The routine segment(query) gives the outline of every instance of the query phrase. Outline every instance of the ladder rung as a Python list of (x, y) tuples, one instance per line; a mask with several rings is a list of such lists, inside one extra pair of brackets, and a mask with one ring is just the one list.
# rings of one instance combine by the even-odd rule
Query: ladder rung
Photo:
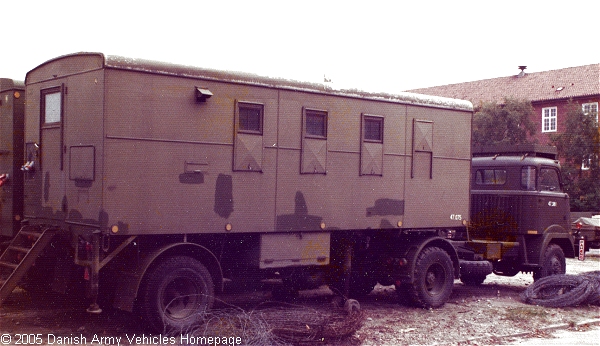
[(28, 236), (32, 236), (38, 238), (42, 236), (44, 234), (42, 233), (35, 232), (29, 231), (25, 231), (23, 230), (19, 232), (22, 235)]
[(22, 247), (18, 246), (12, 246), (12, 245), (8, 247), (8, 249), (24, 253), (28, 253), (29, 252), (31, 248)]
[(0, 261), (0, 266), (9, 267), (7, 268), (16, 269), (18, 266), (18, 264), (16, 264), (8, 262)]

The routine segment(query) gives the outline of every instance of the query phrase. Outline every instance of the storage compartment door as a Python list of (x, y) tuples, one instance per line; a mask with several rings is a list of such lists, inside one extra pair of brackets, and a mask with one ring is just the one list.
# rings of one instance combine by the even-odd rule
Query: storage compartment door
[(330, 258), (330, 233), (326, 232), (299, 232), (295, 233), (274, 233), (261, 235), (260, 251), (260, 269), (287, 267), (294, 266), (325, 265), (329, 264)]

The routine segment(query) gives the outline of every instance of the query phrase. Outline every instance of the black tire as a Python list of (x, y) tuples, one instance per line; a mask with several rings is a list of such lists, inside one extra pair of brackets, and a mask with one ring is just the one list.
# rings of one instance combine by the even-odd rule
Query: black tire
[(205, 266), (193, 258), (185, 256), (173, 256), (163, 260), (147, 274), (145, 282), (142, 288), (142, 316), (155, 331), (185, 331), (201, 320), (204, 312), (212, 307), (214, 300), (214, 286), (212, 278)]
[(492, 273), (493, 267), (491, 263), (487, 261), (460, 261), (460, 279), (465, 285), (472, 286), (477, 286), (482, 284), (485, 280), (488, 274)]
[(453, 291), (454, 275), (453, 263), (447, 252), (440, 248), (436, 247), (430, 247), (423, 250), (418, 256), (415, 264), (413, 284), (408, 286), (408, 292), (414, 304), (420, 307), (427, 308), (436, 308), (444, 305)]
[(541, 265), (541, 267), (533, 272), (533, 276), (534, 280), (538, 280), (544, 277), (566, 273), (566, 262), (564, 253), (561, 247), (555, 244), (549, 244), (545, 250)]

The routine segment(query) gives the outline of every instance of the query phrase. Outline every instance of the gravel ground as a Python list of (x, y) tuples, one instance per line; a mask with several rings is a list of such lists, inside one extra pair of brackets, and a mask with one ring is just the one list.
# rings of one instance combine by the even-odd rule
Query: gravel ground
[[(371, 294), (359, 301), (366, 318), (363, 326), (351, 338), (329, 344), (342, 345), (458, 345), (521, 344), (525, 342), (541, 341), (549, 346), (555, 338), (554, 333), (562, 340), (563, 335), (556, 331), (567, 329), (584, 339), (565, 339), (565, 344), (596, 345), (600, 334), (600, 306), (588, 305), (564, 308), (549, 308), (524, 304), (518, 297), (533, 281), (531, 275), (519, 274), (513, 277), (489, 276), (480, 287), (468, 287), (456, 280), (452, 296), (442, 308), (431, 310), (419, 309), (402, 305), (398, 301), (393, 287), (378, 286)], [(136, 317), (124, 312), (107, 309), (101, 314), (93, 315), (85, 312), (84, 305), (57, 297), (40, 302), (32, 300), (26, 291), (16, 290), (0, 309), (0, 334), (9, 334), (12, 338), (19, 334), (42, 334), (44, 342), (58, 344), (57, 339), (48, 340), (47, 335), (72, 337), (82, 335), (86, 337), (88, 345), (93, 337), (122, 337), (121, 345), (129, 345), (125, 336), (148, 335)], [(271, 298), (269, 291), (260, 291), (249, 294), (230, 293), (222, 297), (227, 303), (250, 310)], [(329, 306), (332, 295), (328, 288), (324, 287), (318, 290), (302, 291), (294, 304), (318, 308)], [(567, 259), (567, 274), (576, 274), (600, 269), (600, 252), (592, 249), (584, 262)], [(63, 344), (75, 344), (67, 339)]]

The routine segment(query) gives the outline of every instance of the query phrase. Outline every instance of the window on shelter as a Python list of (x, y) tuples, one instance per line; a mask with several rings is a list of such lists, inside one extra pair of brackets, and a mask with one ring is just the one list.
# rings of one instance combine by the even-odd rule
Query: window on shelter
[(328, 111), (303, 108), (302, 146), (300, 174), (326, 174), (327, 152), (327, 133)]
[(383, 117), (364, 116), (364, 141), (380, 142), (379, 143), (383, 142)]
[(236, 101), (236, 105), (235, 124), (236, 128), (234, 142), (233, 171), (262, 172), (263, 150), (264, 107), (264, 104)]
[(325, 138), (327, 137), (327, 112), (322, 111), (310, 110), (306, 110), (305, 121), (305, 133), (307, 136)]
[(61, 122), (62, 106), (62, 94), (60, 88), (53, 88), (51, 89), (43, 90), (41, 96), (41, 104), (42, 120), (44, 124), (55, 124)]
[(362, 114), (362, 137), (360, 163), (360, 175), (375, 175), (379, 176), (383, 175), (383, 135), (384, 117), (372, 115)]
[(261, 104), (244, 103), (240, 102), (238, 105), (238, 131), (247, 133), (262, 134), (263, 128), (263, 105)]
[(547, 108), (543, 108), (542, 111), (542, 132), (556, 132), (557, 130), (557, 107), (549, 107)]

